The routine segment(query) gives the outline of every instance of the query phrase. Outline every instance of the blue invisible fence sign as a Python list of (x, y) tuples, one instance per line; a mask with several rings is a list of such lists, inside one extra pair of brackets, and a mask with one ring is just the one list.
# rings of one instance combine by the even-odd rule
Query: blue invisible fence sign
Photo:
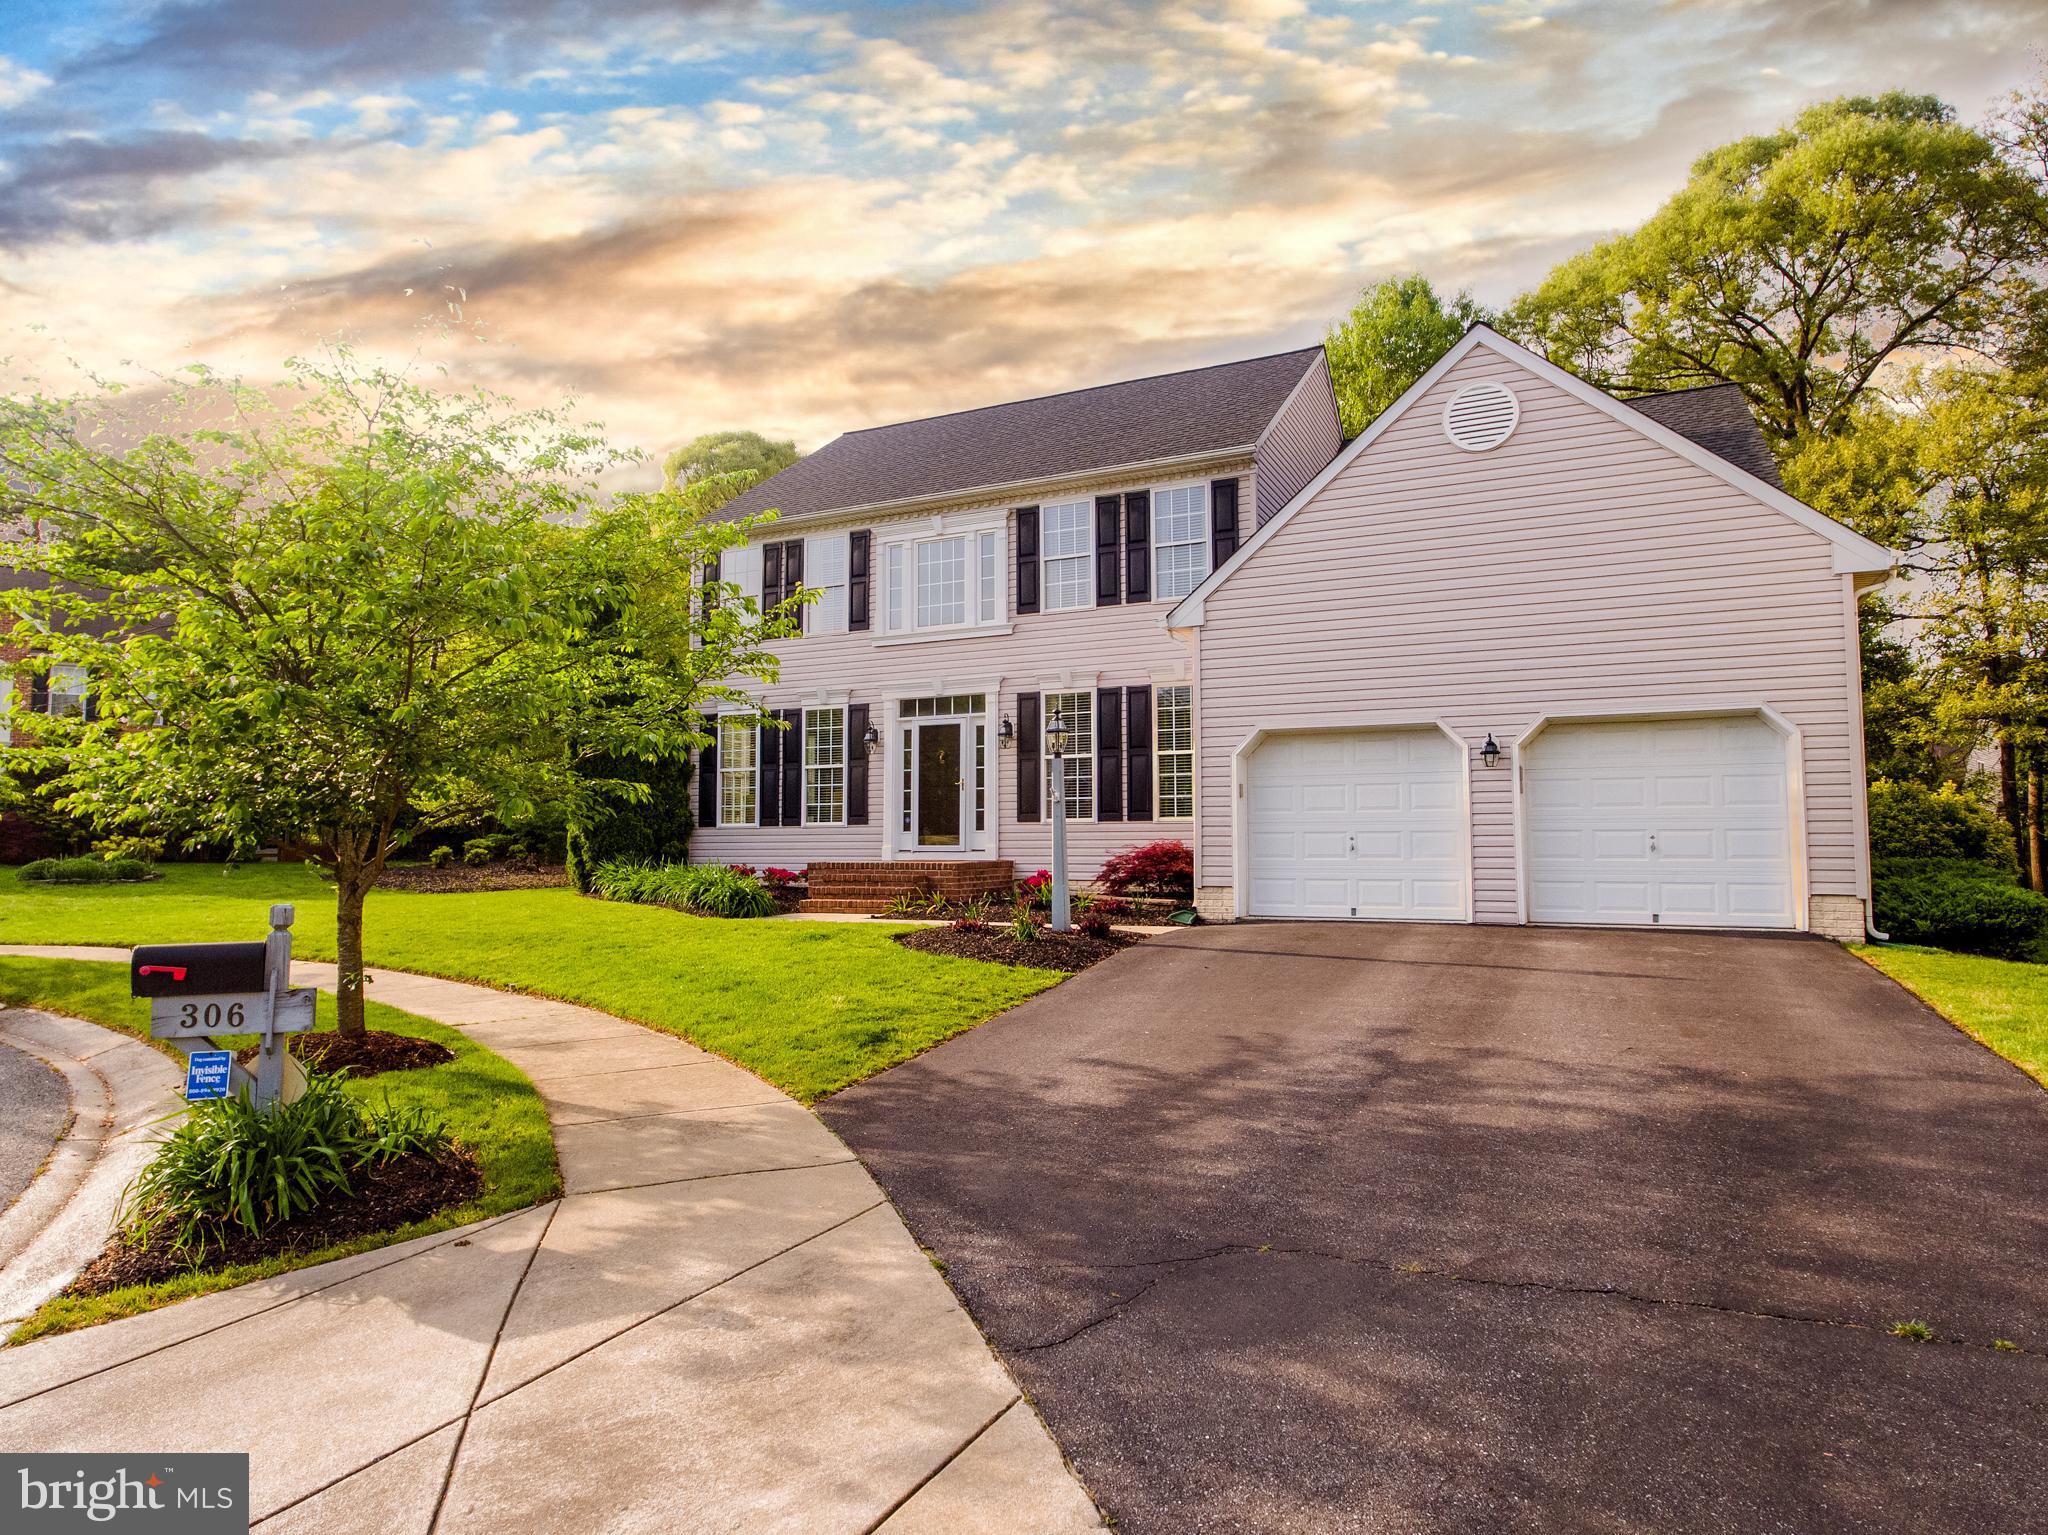
[(185, 1095), (188, 1101), (226, 1098), (230, 1093), (234, 1054), (228, 1051), (196, 1051), (189, 1056)]

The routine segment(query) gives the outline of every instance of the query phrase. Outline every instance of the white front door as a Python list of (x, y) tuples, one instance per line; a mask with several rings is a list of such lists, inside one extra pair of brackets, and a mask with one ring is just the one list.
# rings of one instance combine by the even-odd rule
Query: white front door
[(1796, 926), (1789, 806), (1787, 738), (1757, 715), (1567, 724), (1549, 726), (1524, 750), (1522, 763), (1529, 916), (1538, 923), (1786, 928)]
[(1467, 840), (1463, 751), (1439, 730), (1426, 728), (1292, 733), (1274, 736), (1259, 745), (1245, 763), (1249, 878), (1247, 911), (1251, 916), (1456, 920), (1466, 919)]

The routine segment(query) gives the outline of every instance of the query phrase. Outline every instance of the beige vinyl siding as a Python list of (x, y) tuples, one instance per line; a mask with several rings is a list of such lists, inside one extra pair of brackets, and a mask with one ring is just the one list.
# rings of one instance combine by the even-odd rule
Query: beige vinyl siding
[[(1004, 547), (1007, 634), (877, 644), (877, 633), (811, 634), (778, 645), (782, 676), (758, 695), (771, 708), (796, 708), (827, 694), (869, 707), (875, 728), (886, 729), (885, 699), (969, 692), (988, 679), (998, 680), (996, 716), (1018, 721), (1020, 693), (1187, 683), (1193, 670), (1190, 646), (1160, 626), (1172, 603), (1158, 600), (1035, 614), (1016, 613), (1014, 521), (1005, 522)], [(691, 840), (691, 860), (799, 868), (813, 860), (865, 860), (883, 857), (888, 775), (883, 757), (894, 743), (869, 759), (869, 817), (866, 825), (833, 827), (699, 828)], [(970, 856), (1012, 859), (1025, 873), (1046, 866), (1050, 857), (1050, 824), (1016, 821), (1019, 750), (990, 741), (996, 820), (992, 850)], [(1193, 821), (1070, 822), (1070, 862), (1077, 878), (1092, 877), (1109, 851), (1168, 836), (1193, 841)], [(805, 523), (805, 534), (888, 526), (890, 519)], [(1087, 496), (1194, 479), (1186, 474), (1090, 487)], [(878, 629), (881, 611), (879, 585), (873, 599)], [(1240, 474), (1240, 497), (1248, 498), (1248, 476)], [(849, 732), (848, 754), (864, 750)], [(1042, 498), (1020, 497), (1016, 504), (1033, 505)], [(905, 849), (898, 858), (927, 856)]]
[[(1207, 599), (1199, 635), (1200, 884), (1233, 884), (1231, 754), (1254, 729), (1271, 724), (1443, 718), (1475, 751), (1489, 730), (1507, 751), (1499, 768), (1471, 767), (1475, 919), (1518, 921), (1514, 742), (1537, 719), (1647, 708), (1768, 703), (1800, 730), (1810, 892), (1864, 894), (1863, 819), (1853, 597), (1825, 539), (1496, 353), (1480, 348), (1448, 372)], [(1519, 395), (1521, 424), (1501, 449), (1468, 455), (1443, 437), (1442, 408), (1458, 387), (1495, 377)]]
[(1277, 513), (1332, 461), (1342, 444), (1342, 434), (1333, 390), (1325, 364), (1319, 357), (1268, 428), (1256, 450), (1256, 518), (1247, 518), (1241, 531), (1247, 538), (1254, 527)]

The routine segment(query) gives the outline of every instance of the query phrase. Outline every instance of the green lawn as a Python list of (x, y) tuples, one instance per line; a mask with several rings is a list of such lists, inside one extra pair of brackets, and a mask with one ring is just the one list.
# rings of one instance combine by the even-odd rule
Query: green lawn
[[(372, 963), (564, 998), (676, 1033), (755, 1072), (807, 1103), (892, 1065), (1055, 984), (1061, 974), (916, 953), (891, 941), (894, 924), (733, 921), (693, 917), (660, 908), (600, 902), (565, 889), (468, 894), (374, 893), (368, 905), (366, 949)], [(305, 866), (166, 865), (164, 880), (141, 886), (29, 886), (0, 871), (0, 943), (132, 945), (145, 942), (261, 938), (273, 900), (297, 903), (296, 952), (308, 958), (333, 958), (333, 894)]]
[(1907, 945), (1857, 946), (1854, 953), (1919, 996), (1953, 1024), (2048, 1087), (2048, 964), (2014, 962)]
[[(11, 1336), (13, 1343), (153, 1308), (171, 1301), (404, 1240), (553, 1198), (561, 1186), (546, 1107), (530, 1081), (507, 1061), (454, 1029), (373, 1002), (368, 1019), (372, 1027), (434, 1040), (454, 1051), (455, 1059), (439, 1066), (373, 1077), (347, 1085), (349, 1093), (374, 1103), (418, 1104), (442, 1119), (477, 1157), (484, 1177), (476, 1199), (396, 1230), (269, 1262), (196, 1273), (163, 1284), (129, 1287), (86, 1299), (53, 1299)], [(0, 956), (0, 1003), (35, 1007), (86, 1019), (148, 1039), (148, 1002), (131, 999), (125, 965)], [(321, 994), (316, 1029), (333, 1028), (333, 999)], [(185, 1056), (170, 1044), (159, 1046), (180, 1063)], [(233, 1040), (236, 1046), (254, 1041), (249, 1036)]]

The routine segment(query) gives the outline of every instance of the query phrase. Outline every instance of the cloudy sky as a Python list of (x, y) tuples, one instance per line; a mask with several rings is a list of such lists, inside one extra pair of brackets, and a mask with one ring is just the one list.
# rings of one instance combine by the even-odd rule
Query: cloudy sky
[(0, 350), (21, 365), (223, 362), (268, 378), (284, 355), (337, 333), (395, 355), (422, 354), (537, 403), (572, 394), (620, 440), (659, 450), (704, 429), (748, 425), (815, 446), (839, 430), (1312, 342), (1363, 281), (1411, 267), (1500, 302), (1570, 251), (1649, 212), (1704, 147), (1778, 123), (1806, 100), (1895, 86), (1939, 92), (1971, 119), (2040, 70), (2048, 0), (1512, 0), (1466, 6), (1381, 0), (1018, 0), (825, 8), (754, 0), (0, 0)]

